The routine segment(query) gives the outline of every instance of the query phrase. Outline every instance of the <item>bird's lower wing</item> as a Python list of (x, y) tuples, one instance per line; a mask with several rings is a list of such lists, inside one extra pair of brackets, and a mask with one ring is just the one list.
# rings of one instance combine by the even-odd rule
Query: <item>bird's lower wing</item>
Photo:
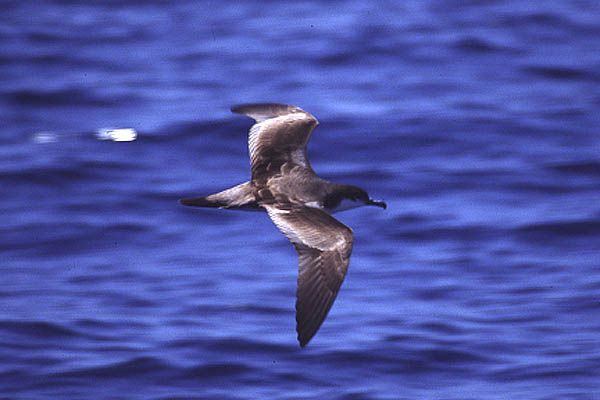
[(275, 224), (288, 238), (294, 245), (298, 253), (299, 265), (296, 312), (298, 339), (303, 348), (317, 331), (326, 317), (336, 297), (347, 271), (353, 242), (353, 234), (351, 229), (320, 209), (295, 205), (277, 205), (279, 207), (265, 206), (270, 217)]

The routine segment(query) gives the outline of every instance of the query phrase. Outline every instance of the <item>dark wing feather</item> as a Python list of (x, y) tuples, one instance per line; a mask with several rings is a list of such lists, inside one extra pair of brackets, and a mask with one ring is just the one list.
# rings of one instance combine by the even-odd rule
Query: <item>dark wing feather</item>
[(296, 309), (296, 314), (298, 338), (301, 346), (305, 346), (318, 330), (328, 313), (335, 299), (346, 274), (353, 243), (353, 234), (351, 229), (323, 211), (315, 208), (293, 205), (276, 208), (271, 206), (266, 206), (267, 212), (272, 220), (294, 245), (298, 253), (299, 261), (299, 270)]
[(232, 107), (233, 112), (243, 114), (255, 119), (256, 123), (251, 128), (249, 134), (249, 146), (252, 180), (260, 181), (280, 172), (281, 166), (286, 163), (302, 166), (312, 171), (306, 152), (306, 146), (314, 129), (319, 124), (316, 118), (298, 107), (278, 104), (251, 104)]

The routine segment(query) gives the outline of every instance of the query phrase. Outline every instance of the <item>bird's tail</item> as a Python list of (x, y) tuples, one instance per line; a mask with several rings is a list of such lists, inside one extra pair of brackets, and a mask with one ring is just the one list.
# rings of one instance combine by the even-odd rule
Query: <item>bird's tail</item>
[(254, 189), (250, 182), (246, 182), (231, 188), (211, 195), (205, 196), (195, 197), (179, 200), (180, 204), (188, 206), (231, 209), (250, 210), (262, 211), (263, 210), (256, 201), (256, 197), (254, 193)]

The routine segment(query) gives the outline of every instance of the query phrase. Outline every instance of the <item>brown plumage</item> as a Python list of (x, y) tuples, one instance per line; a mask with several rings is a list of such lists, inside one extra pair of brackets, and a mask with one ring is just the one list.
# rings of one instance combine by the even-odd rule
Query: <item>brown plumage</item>
[(182, 205), (245, 210), (266, 210), (272, 221), (286, 236), (297, 250), (299, 262), (296, 314), (298, 339), (301, 346), (305, 346), (317, 331), (326, 317), (336, 297), (347, 271), (353, 244), (353, 234), (350, 228), (333, 218), (329, 213), (365, 205), (373, 205), (385, 208), (385, 203), (370, 199), (365, 191), (355, 186), (328, 182), (318, 177), (313, 170), (307, 157), (306, 146), (314, 129), (318, 124), (317, 118), (297, 107), (278, 104), (250, 104), (231, 108), (233, 112), (247, 115), (256, 120), (249, 133), (249, 150), (251, 162), (251, 180), (216, 194), (180, 200)]

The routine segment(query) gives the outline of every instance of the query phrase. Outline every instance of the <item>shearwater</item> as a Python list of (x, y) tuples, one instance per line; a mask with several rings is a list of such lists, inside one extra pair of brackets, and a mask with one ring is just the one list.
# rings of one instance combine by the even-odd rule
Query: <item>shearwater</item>
[(305, 346), (321, 326), (335, 299), (347, 271), (353, 244), (353, 230), (329, 215), (335, 212), (368, 205), (386, 208), (385, 202), (372, 200), (364, 190), (356, 186), (325, 181), (316, 175), (309, 162), (306, 147), (310, 137), (318, 122), (316, 118), (298, 107), (280, 104), (248, 104), (233, 107), (231, 111), (249, 116), (256, 121), (249, 131), (249, 150), (251, 162), (251, 180), (215, 194), (179, 200), (182, 205), (190, 206), (257, 211), (266, 211), (273, 222), (296, 248), (299, 260), (299, 270), (296, 305), (297, 336), (301, 347)]

